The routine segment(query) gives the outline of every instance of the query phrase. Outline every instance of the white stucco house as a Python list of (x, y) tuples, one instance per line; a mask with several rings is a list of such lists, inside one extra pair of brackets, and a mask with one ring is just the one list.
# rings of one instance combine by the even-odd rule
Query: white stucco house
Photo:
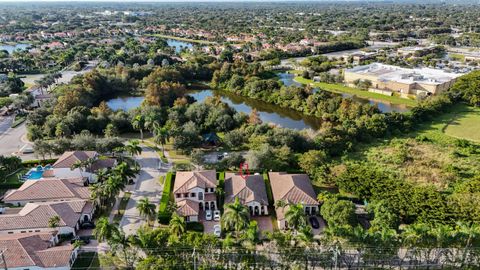
[[(209, 170), (207, 171), (199, 171), (177, 172), (176, 174), (173, 192), (175, 201), (179, 207), (177, 211), (178, 215), (185, 216), (186, 221), (198, 221), (198, 216), (201, 210), (213, 210), (217, 209), (217, 204), (215, 191), (217, 187), (216, 170)], [(187, 213), (190, 215), (185, 215)]]

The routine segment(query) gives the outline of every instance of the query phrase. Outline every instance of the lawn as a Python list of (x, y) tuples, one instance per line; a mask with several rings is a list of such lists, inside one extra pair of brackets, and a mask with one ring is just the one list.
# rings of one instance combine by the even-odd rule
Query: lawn
[(6, 183), (13, 184), (19, 183), (19, 181), (18, 176), (20, 175), (21, 176), (25, 174), (29, 171), (29, 168), (22, 168), (17, 171), (17, 172), (13, 174), (8, 177), (5, 178), (7, 179), (2, 180), (2, 183)]
[(320, 82), (313, 82), (313, 80), (307, 79), (300, 76), (297, 76), (293, 79), (297, 82), (304, 84), (312, 84), (312, 86), (320, 88), (324, 90), (336, 93), (346, 93), (354, 95), (363, 98), (376, 100), (388, 102), (394, 104), (405, 105), (410, 106), (414, 106), (418, 103), (414, 100), (408, 99), (395, 96), (389, 96), (381, 94), (366, 91), (350, 87), (345, 86), (341, 84), (335, 84)]
[(156, 34), (151, 35), (154, 36), (163, 38), (170, 39), (171, 39), (188, 42), (195, 43), (203, 44), (206, 45), (211, 44), (215, 44), (215, 42), (203, 40), (198, 40), (186, 38), (173, 36), (168, 35)]
[(480, 108), (467, 107), (463, 110), (459, 110), (455, 112), (453, 118), (444, 128), (444, 133), (450, 136), (457, 138), (465, 139), (477, 142), (480, 142)]
[(443, 190), (451, 188), (457, 180), (464, 181), (469, 179), (480, 172), (480, 154), (472, 152), (465, 148), (458, 146), (458, 138), (472, 139), (479, 135), (474, 132), (480, 129), (480, 110), (463, 104), (457, 104), (451, 107), (450, 112), (442, 114), (431, 121), (418, 125), (414, 131), (397, 137), (393, 139), (381, 139), (369, 144), (357, 144), (354, 151), (348, 155), (348, 159), (354, 161), (363, 161), (388, 171), (412, 182), (420, 184), (432, 184)]

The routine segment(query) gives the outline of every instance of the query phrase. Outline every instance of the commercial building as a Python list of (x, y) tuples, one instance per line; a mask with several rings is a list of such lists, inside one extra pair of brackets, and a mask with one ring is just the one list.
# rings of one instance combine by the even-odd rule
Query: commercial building
[(371, 81), (371, 91), (378, 92), (388, 95), (396, 92), (405, 97), (409, 95), (421, 95), (419, 96), (435, 95), (448, 90), (459, 76), (464, 75), (461, 73), (451, 73), (440, 70), (428, 68), (423, 68), (411, 69), (377, 63), (373, 63), (368, 65), (360, 66), (349, 69), (345, 69), (344, 75), (344, 79), (347, 84), (353, 87), (360, 81)]

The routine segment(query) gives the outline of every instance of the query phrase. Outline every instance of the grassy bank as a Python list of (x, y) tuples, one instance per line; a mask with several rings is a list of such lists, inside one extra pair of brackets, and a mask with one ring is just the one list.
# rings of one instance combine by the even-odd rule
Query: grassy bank
[(450, 115), (452, 116), (451, 120), (447, 123), (443, 129), (444, 133), (448, 135), (456, 138), (465, 139), (477, 142), (480, 142), (480, 108), (469, 107), (465, 106), (458, 106)]
[(215, 42), (203, 40), (198, 40), (186, 38), (173, 36), (168, 35), (156, 34), (152, 34), (152, 36), (154, 36), (168, 39), (172, 39), (180, 41), (188, 42), (193, 43), (203, 44), (206, 45), (211, 44), (215, 44)]
[(414, 106), (418, 103), (415, 100), (407, 99), (395, 96), (388, 96), (381, 94), (366, 91), (350, 87), (345, 86), (341, 84), (335, 84), (320, 82), (315, 82), (312, 80), (304, 78), (300, 76), (297, 76), (293, 79), (297, 82), (304, 84), (310, 84), (314, 87), (318, 87), (327, 91), (338, 93), (346, 93), (358, 96), (358, 97), (375, 100), (387, 102), (393, 104), (410, 106)]

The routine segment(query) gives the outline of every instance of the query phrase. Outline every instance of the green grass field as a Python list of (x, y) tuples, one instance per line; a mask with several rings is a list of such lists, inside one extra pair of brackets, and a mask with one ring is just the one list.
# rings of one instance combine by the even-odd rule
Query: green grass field
[(480, 142), (480, 108), (466, 107), (455, 112), (452, 119), (443, 129), (444, 133), (450, 136), (457, 138), (465, 139), (477, 142)]
[(304, 84), (310, 84), (314, 87), (318, 87), (325, 90), (336, 93), (346, 93), (354, 95), (363, 98), (376, 100), (388, 102), (394, 104), (404, 105), (411, 106), (415, 106), (417, 103), (417, 101), (409, 99), (399, 97), (395, 96), (388, 96), (381, 94), (366, 91), (350, 87), (345, 86), (341, 84), (335, 84), (320, 82), (313, 82), (313, 80), (307, 79), (300, 76), (298, 76), (293, 79), (297, 82)]
[(215, 44), (215, 42), (203, 40), (197, 40), (186, 38), (179, 37), (166, 35), (158, 34), (154, 34), (151, 36), (154, 36), (169, 39), (173, 39), (175, 40), (188, 42), (202, 44)]

